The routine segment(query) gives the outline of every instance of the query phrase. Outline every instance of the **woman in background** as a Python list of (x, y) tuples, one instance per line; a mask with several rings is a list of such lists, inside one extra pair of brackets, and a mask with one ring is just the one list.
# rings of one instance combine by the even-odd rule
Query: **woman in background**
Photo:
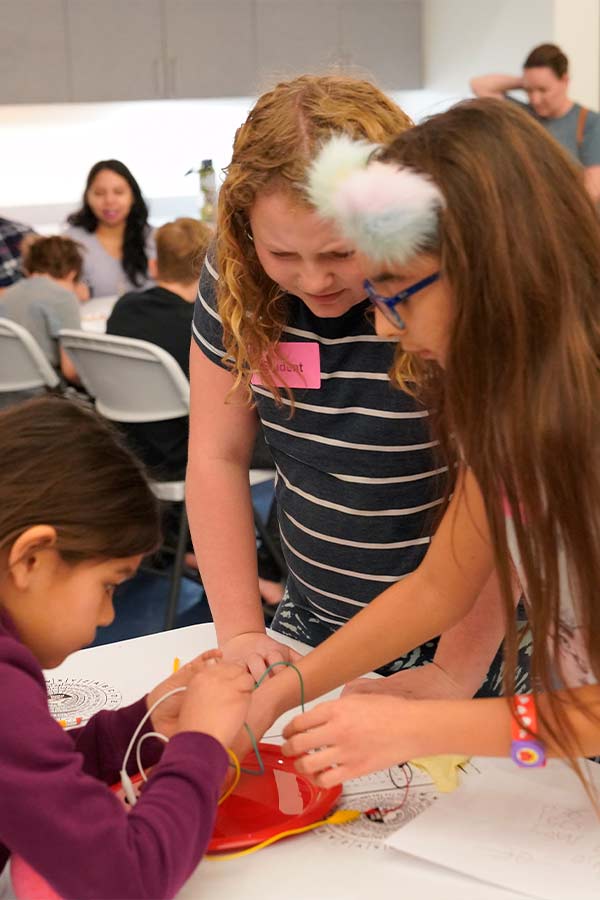
[(69, 216), (67, 234), (81, 244), (85, 248), (83, 278), (88, 283), (91, 296), (121, 295), (126, 292), (145, 289), (153, 283), (148, 274), (148, 259), (155, 256), (153, 232), (148, 222), (148, 209), (137, 182), (127, 167), (117, 159), (98, 161), (91, 169), (88, 175), (81, 208)]

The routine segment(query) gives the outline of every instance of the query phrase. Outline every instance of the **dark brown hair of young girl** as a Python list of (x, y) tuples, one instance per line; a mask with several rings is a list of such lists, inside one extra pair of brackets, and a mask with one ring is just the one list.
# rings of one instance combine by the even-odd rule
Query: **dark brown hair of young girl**
[(5, 560), (15, 539), (28, 528), (41, 524), (53, 525), (57, 533), (57, 550), (64, 561), (73, 564), (94, 559), (124, 558), (150, 552), (161, 542), (157, 502), (149, 486), (142, 466), (122, 443), (113, 428), (95, 414), (76, 402), (59, 397), (45, 396), (10, 407), (0, 413), (0, 557)]
[(304, 75), (287, 82), (282, 82), (261, 96), (236, 134), (232, 158), (225, 181), (219, 193), (217, 251), (219, 273), (218, 298), (224, 331), (223, 341), (237, 386), (245, 384), (250, 401), (249, 383), (252, 373), (260, 370), (263, 381), (278, 399), (280, 395), (269, 369), (262, 365), (266, 355), (277, 343), (285, 326), (287, 313), (280, 288), (265, 273), (254, 251), (248, 214), (259, 194), (285, 189), (300, 208), (310, 208), (304, 191), (307, 169), (323, 143), (334, 133), (345, 133), (352, 137), (379, 143), (386, 142), (412, 124), (408, 116), (379, 89), (367, 81), (339, 75)]
[[(406, 371), (404, 356), (398, 356), (396, 382), (415, 377), (424, 387), (423, 400), (439, 411), (447, 448), (453, 435), (455, 459), (460, 455), (476, 476), (484, 497), (506, 608), (507, 633), (505, 689), (512, 695), (518, 637), (514, 621), (511, 567), (502, 500), (510, 503), (525, 580), (529, 619), (533, 633), (532, 684), (538, 692), (554, 689), (559, 646), (560, 544), (564, 547), (572, 593), (579, 600), (593, 674), (600, 680), (600, 225), (578, 169), (563, 150), (528, 114), (499, 100), (481, 99), (461, 104), (400, 135), (379, 155), (382, 160), (408, 166), (431, 176), (444, 195), (445, 207), (440, 214), (439, 241), (428, 249), (438, 254), (453, 297), (454, 311), (445, 371), (426, 363)], [(549, 733), (571, 759), (580, 755), (562, 703), (553, 693), (551, 707), (558, 723), (543, 722)], [(578, 704), (581, 712), (597, 722), (594, 712)]]

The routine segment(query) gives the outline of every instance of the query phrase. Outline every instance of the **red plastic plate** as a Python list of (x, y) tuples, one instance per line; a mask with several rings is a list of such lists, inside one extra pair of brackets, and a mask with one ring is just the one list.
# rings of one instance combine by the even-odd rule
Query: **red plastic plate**
[[(258, 743), (265, 770), (264, 775), (252, 775), (243, 773), (232, 795), (219, 806), (215, 828), (208, 849), (209, 854), (240, 849), (259, 843), (281, 832), (307, 825), (326, 817), (335, 804), (341, 793), (341, 786), (327, 789), (317, 787), (305, 776), (297, 772), (294, 767), (294, 759), (282, 756), (280, 746), (266, 743)], [(258, 770), (257, 758), (252, 753), (242, 763), (242, 767), (251, 770)], [(113, 790), (123, 798), (122, 788), (120, 784), (113, 786)], [(141, 781), (141, 776), (132, 776), (132, 783), (137, 787)]]
[[(229, 851), (254, 845), (284, 831), (299, 828), (325, 818), (332, 809), (341, 793), (341, 785), (330, 789), (320, 788), (294, 769), (294, 759), (282, 756), (280, 746), (260, 742), (259, 747), (265, 768), (263, 776), (243, 774), (233, 794), (225, 800), (219, 808), (215, 829), (208, 849), (210, 853)], [(253, 769), (257, 768), (255, 756), (249, 756), (243, 763), (244, 768)]]

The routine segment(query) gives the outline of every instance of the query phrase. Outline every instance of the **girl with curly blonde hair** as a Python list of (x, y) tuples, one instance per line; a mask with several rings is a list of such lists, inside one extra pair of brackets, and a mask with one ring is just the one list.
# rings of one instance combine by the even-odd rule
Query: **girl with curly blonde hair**
[[(391, 385), (387, 373), (394, 359), (395, 341), (375, 335), (360, 262), (350, 242), (314, 210), (305, 193), (307, 171), (323, 143), (334, 133), (381, 144), (412, 127), (409, 118), (373, 84), (347, 77), (306, 75), (280, 84), (260, 98), (235, 136), (232, 160), (220, 193), (216, 250), (205, 262), (195, 314), (191, 358), (191, 431), (187, 496), (192, 535), (200, 570), (224, 655), (243, 659), (256, 678), (272, 662), (294, 656), (290, 649), (266, 635), (258, 590), (255, 544), (248, 479), (249, 458), (260, 419), (277, 468), (277, 496), (281, 536), (289, 573), (286, 593), (274, 621), (274, 630), (313, 646), (322, 642), (389, 585), (413, 572), (424, 554), (445, 494), (446, 468), (430, 433), (428, 409)], [(472, 696), (482, 684), (502, 637), (503, 625), (497, 587), (492, 578), (471, 615), (451, 631), (385, 668), (384, 690), (436, 696)], [(484, 690), (494, 692), (501, 682), (494, 666)]]

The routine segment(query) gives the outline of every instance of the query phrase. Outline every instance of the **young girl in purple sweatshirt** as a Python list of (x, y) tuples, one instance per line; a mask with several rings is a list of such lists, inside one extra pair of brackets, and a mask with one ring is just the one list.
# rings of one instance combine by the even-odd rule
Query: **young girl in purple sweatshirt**
[[(116, 586), (135, 572), (143, 555), (158, 545), (159, 529), (156, 503), (139, 464), (98, 417), (66, 399), (45, 397), (16, 406), (0, 414), (0, 720), (0, 872), (11, 854), (21, 856), (64, 898), (172, 898), (194, 870), (207, 848), (228, 763), (227, 753), (246, 717), (253, 680), (240, 666), (220, 662), (216, 650), (195, 659), (128, 708), (97, 713), (82, 729), (66, 732), (50, 716), (42, 668), (56, 667), (72, 652), (92, 642), (97, 626), (109, 624), (114, 615), (112, 596)], [(144, 742), (144, 764), (155, 764), (138, 802), (129, 813), (108, 786), (118, 780), (125, 750), (140, 720), (155, 701), (176, 687), (187, 687), (156, 707), (143, 731), (157, 731), (170, 740), (166, 746), (152, 738)]]

